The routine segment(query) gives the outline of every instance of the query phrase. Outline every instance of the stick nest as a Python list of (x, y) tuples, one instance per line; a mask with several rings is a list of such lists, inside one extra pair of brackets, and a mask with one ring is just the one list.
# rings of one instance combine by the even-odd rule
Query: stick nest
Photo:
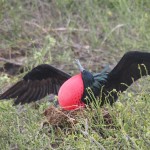
[[(53, 126), (62, 127), (62, 128), (65, 127), (73, 127), (73, 125), (74, 125), (81, 121), (82, 121), (82, 123), (85, 118), (90, 119), (91, 119), (91, 111), (93, 114), (93, 116), (95, 116), (94, 113), (95, 110), (92, 110), (88, 111), (87, 109), (83, 109), (85, 108), (70, 111), (69, 109), (69, 111), (59, 108), (53, 107), (55, 106), (51, 106), (44, 111), (44, 115), (46, 116), (46, 120), (48, 121), (45, 121)], [(107, 109), (102, 109), (102, 114), (105, 124), (109, 126), (112, 126), (113, 122), (112, 118)]]
[(86, 114), (84, 110), (82, 109), (80, 109), (69, 111), (59, 108), (53, 107), (55, 106), (51, 106), (44, 111), (44, 115), (45, 115), (48, 122), (53, 126), (59, 126), (59, 127), (63, 126), (67, 126), (67, 125), (71, 126), (77, 123), (78, 123), (79, 119), (87, 117), (86, 116)]

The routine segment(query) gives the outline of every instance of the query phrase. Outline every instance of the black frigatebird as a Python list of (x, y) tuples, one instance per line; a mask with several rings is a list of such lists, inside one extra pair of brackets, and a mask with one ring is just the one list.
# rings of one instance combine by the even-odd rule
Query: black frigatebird
[(77, 59), (77, 63), (80, 69), (80, 74), (72, 76), (52, 66), (47, 64), (43, 64), (38, 66), (33, 69), (23, 77), (23, 79), (18, 82), (10, 88), (5, 92), (0, 95), (0, 99), (6, 99), (15, 98), (14, 104), (21, 104), (28, 103), (39, 100), (51, 93), (58, 94), (58, 100), (61, 107), (68, 109), (74, 109), (89, 103), (93, 99), (88, 100), (89, 94), (87, 88), (91, 89), (95, 97), (100, 97), (101, 94), (100, 106), (107, 102), (112, 105), (118, 98), (117, 92), (122, 92), (126, 90), (133, 82), (137, 80), (143, 76), (150, 74), (150, 53), (144, 52), (133, 51), (125, 53), (121, 59), (117, 65), (116, 65), (112, 71), (108, 72), (108, 70), (106, 69), (99, 73), (92, 73), (88, 71), (83, 68)]

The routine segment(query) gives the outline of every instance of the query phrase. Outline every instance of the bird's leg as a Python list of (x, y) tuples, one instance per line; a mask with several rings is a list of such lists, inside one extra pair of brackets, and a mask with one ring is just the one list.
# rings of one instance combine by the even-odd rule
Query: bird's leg
[(76, 62), (81, 72), (83, 72), (85, 70), (78, 59), (75, 59)]

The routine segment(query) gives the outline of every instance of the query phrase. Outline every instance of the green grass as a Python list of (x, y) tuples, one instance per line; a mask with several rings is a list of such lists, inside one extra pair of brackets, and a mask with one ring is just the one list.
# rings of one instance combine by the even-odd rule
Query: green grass
[[(87, 0), (83, 1), (79, 0), (46, 0), (42, 1), (30, 0), (22, 1), (24, 0), (2, 0), (0, 3), (0, 57), (13, 60), (17, 62), (23, 60), (23, 64), (29, 69), (41, 63), (48, 63), (58, 67), (72, 74), (78, 72), (77, 68), (73, 62), (75, 58), (80, 59), (82, 64), (88, 69), (94, 71), (100, 71), (103, 67), (109, 63), (112, 68), (125, 52), (133, 50), (145, 51), (150, 52), (150, 28), (149, 24), (150, 20), (150, 15), (149, 11), (150, 5), (149, 0)], [(96, 113), (87, 112), (89, 117), (79, 121), (72, 132), (67, 129), (56, 129), (51, 126), (44, 126), (42, 129), (41, 124), (45, 118), (42, 114), (44, 110), (50, 104), (47, 102), (40, 103), (38, 109), (34, 109), (28, 104), (22, 109), (12, 106), (12, 102), (0, 102), (0, 150), (11, 149), (34, 149), (38, 150), (55, 149), (140, 149), (149, 149), (150, 143), (150, 113), (149, 78), (145, 78), (138, 82), (126, 92), (120, 95), (119, 102), (114, 107), (106, 106), (113, 120), (114, 128), (108, 128), (102, 117), (102, 112), (100, 108), (95, 109)], [(14, 83), (23, 76), (24, 73), (16, 77), (8, 76), (4, 73), (0, 73), (0, 91), (4, 91), (5, 87)]]
[(113, 122), (111, 127), (110, 125), (105, 123), (102, 116), (102, 112), (100, 108), (94, 109), (93, 113), (88, 111), (87, 113), (89, 113), (88, 118), (84, 118), (77, 123), (74, 127), (71, 132), (65, 125), (62, 129), (56, 129), (51, 126), (46, 126), (42, 127), (42, 122), (45, 120), (42, 114), (44, 110), (49, 105), (42, 105), (37, 109), (32, 108), (27, 105), (22, 109), (11, 106), (11, 103), (5, 102), (1, 103), (0, 112), (0, 131), (1, 135), (0, 139), (1, 145), (1, 149), (7, 149), (11, 148), (16, 147), (20, 149), (50, 149), (56, 147), (59, 149), (98, 149), (103, 146), (106, 149), (148, 149), (150, 142), (149, 143), (150, 135), (150, 120), (149, 116), (150, 102), (149, 96), (145, 93), (139, 94), (130, 93), (126, 93), (120, 96), (120, 102), (117, 102), (115, 106), (112, 109), (109, 105), (105, 106), (108, 110)]

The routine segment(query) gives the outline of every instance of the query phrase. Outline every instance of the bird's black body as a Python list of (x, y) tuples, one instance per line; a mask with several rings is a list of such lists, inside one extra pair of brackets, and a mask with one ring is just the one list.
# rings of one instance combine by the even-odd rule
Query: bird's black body
[[(106, 102), (110, 103), (111, 105), (117, 100), (118, 96), (117, 92), (122, 92), (126, 90), (133, 82), (146, 75), (150, 75), (150, 53), (133, 51), (134, 52), (129, 52), (125, 54), (119, 62), (111, 72), (107, 72), (107, 70), (104, 72), (96, 76), (93, 75), (94, 79), (92, 85), (91, 83), (91, 79), (89, 79), (90, 83), (91, 86), (89, 86), (92, 90), (95, 96), (100, 96), (101, 93), (101, 105), (102, 105)], [(84, 99), (83, 101), (86, 103), (86, 102)], [(84, 96), (84, 98), (86, 94), (87, 95), (86, 93)], [(88, 81), (87, 78), (86, 81)]]
[[(85, 104), (89, 104), (92, 100), (93, 101), (94, 98), (92, 96), (92, 99), (90, 95), (94, 94), (94, 97), (100, 96), (100, 91), (103, 86), (104, 86), (107, 81), (107, 75), (108, 77), (107, 73), (108, 74), (105, 70), (103, 73), (93, 74), (88, 71), (84, 70), (82, 73), (82, 77), (84, 85), (85, 90), (84, 91), (82, 98), (82, 100)], [(90, 91), (87, 89), (90, 88)], [(93, 91), (92, 92), (92, 93), (89, 92)]]
[[(101, 105), (102, 105), (106, 102), (110, 102), (108, 103), (113, 104), (117, 99), (117, 92), (122, 92), (128, 88), (133, 82), (146, 75), (150, 75), (150, 53), (133, 51), (134, 52), (129, 52), (124, 55), (119, 62), (112, 71), (108, 72), (108, 70), (105, 70), (100, 73), (94, 74), (91, 73), (85, 70), (82, 73), (82, 77), (84, 85), (84, 91), (83, 95), (82, 100), (84, 103), (88, 103), (86, 100), (86, 96), (88, 96), (88, 92), (87, 92), (86, 88), (90, 87), (93, 92), (95, 97), (102, 95), (101, 96)], [(24, 78), (9, 89), (7, 91), (0, 95), (0, 99), (5, 99), (16, 98), (15, 103), (16, 104), (22, 103), (20, 104), (28, 103), (32, 101), (35, 101), (40, 99), (51, 93), (58, 94), (58, 91), (61, 85), (72, 76), (64, 72), (49, 65), (44, 64), (36, 67), (27, 74), (24, 77)], [(116, 91), (115, 93), (113, 89), (117, 90)]]

